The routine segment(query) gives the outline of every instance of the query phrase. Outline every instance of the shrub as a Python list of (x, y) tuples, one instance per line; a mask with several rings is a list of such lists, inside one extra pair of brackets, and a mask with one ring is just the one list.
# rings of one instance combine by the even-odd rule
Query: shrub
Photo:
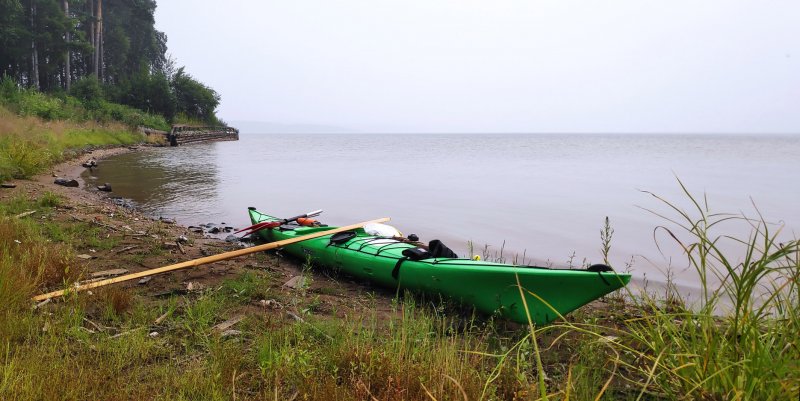
[(110, 122), (117, 121), (122, 123), (131, 127), (145, 126), (162, 130), (169, 130), (170, 126), (163, 116), (149, 114), (135, 108), (119, 104), (101, 101), (96, 109), (92, 110), (89, 114), (93, 120), (101, 122)]
[(40, 172), (54, 161), (54, 155), (48, 150), (48, 146), (43, 143), (37, 143), (28, 138), (22, 138), (15, 136), (10, 136), (0, 139), (0, 177), (7, 178), (27, 178), (35, 174)]
[(6, 75), (5, 74), (0, 82), (0, 102), (5, 103), (16, 103), (19, 93), (19, 89), (14, 79)]
[(30, 90), (21, 91), (17, 105), (18, 113), (24, 116), (35, 116), (46, 120), (65, 119), (70, 116), (65, 111), (64, 102), (58, 98), (52, 97), (36, 91)]
[(99, 81), (93, 76), (84, 77), (73, 84), (70, 90), (70, 95), (80, 100), (88, 108), (93, 109), (98, 107), (100, 103), (104, 98), (103, 89)]

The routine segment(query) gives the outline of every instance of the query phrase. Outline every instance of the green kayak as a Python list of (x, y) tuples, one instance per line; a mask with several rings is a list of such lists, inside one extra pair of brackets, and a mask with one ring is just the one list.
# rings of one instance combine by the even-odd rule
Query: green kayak
[[(442, 295), (474, 306), (477, 310), (489, 314), (497, 313), (501, 316), (520, 323), (528, 323), (528, 316), (516, 282), (521, 284), (531, 320), (538, 325), (548, 323), (586, 304), (626, 285), (630, 280), (630, 275), (613, 272), (607, 266), (597, 265), (581, 270), (563, 270), (532, 266), (522, 266), (448, 257), (434, 257), (416, 244), (392, 237), (369, 234), (363, 228), (351, 232), (320, 237), (285, 246), (283, 251), (300, 258), (310, 258), (314, 262), (387, 287)], [(279, 227), (262, 229), (256, 232), (265, 240), (270, 242), (293, 238), (336, 227), (284, 224)], [(280, 221), (279, 219), (250, 208), (249, 215), (253, 224)]]

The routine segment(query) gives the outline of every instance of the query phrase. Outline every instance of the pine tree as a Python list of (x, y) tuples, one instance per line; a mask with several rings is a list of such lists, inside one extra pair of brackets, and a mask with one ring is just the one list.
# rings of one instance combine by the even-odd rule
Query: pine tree
[[(69, 48), (71, 32), (69, 28), (65, 32), (65, 39), (67, 46), (65, 53), (65, 71), (64, 76), (65, 84), (65, 88), (68, 92), (70, 90), (71, 80), (71, 66), (70, 64), (71, 52)], [(63, 5), (65, 17), (70, 20), (69, 4), (69, 0), (63, 0)]]

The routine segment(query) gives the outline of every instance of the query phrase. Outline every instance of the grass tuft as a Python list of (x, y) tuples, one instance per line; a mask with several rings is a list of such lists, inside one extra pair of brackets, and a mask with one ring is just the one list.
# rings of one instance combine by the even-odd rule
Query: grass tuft
[(15, 331), (15, 316), (29, 309), (31, 296), (43, 288), (77, 280), (77, 272), (71, 268), (69, 261), (72, 254), (68, 247), (49, 243), (38, 231), (35, 226), (27, 221), (0, 216), (0, 316), (0, 343)]
[[(745, 215), (711, 213), (706, 200), (699, 201), (679, 182), (693, 208), (687, 211), (655, 195), (676, 217), (663, 216), (672, 224), (660, 228), (669, 240), (679, 245), (701, 284), (701, 299), (698, 305), (690, 305), (673, 290), (667, 297), (688, 308), (664, 308), (659, 305), (660, 300), (645, 296), (635, 298), (638, 308), (647, 312), (643, 317), (628, 320), (624, 338), (638, 353), (638, 361), (629, 362), (649, 382), (641, 391), (660, 393), (670, 398), (685, 397), (708, 399), (790, 399), (800, 392), (799, 350), (788, 342), (800, 332), (800, 285), (800, 243), (795, 239), (781, 240), (781, 227), (768, 223), (756, 208), (756, 219)], [(722, 230), (738, 232), (743, 227), (751, 232), (748, 237), (740, 238), (718, 233)]]

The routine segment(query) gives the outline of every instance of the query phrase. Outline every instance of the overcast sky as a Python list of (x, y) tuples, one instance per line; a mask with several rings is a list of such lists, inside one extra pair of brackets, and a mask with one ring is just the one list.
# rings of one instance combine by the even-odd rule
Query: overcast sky
[(169, 53), (195, 77), (218, 91), (223, 98), (218, 114), (228, 122), (255, 121), (302, 126), (309, 130), (339, 129), (366, 132), (570, 132), (800, 133), (800, 0), (668, 0), (664, 1), (410, 0), (280, 0), (160, 0), (156, 14), (156, 26), (167, 34)]

